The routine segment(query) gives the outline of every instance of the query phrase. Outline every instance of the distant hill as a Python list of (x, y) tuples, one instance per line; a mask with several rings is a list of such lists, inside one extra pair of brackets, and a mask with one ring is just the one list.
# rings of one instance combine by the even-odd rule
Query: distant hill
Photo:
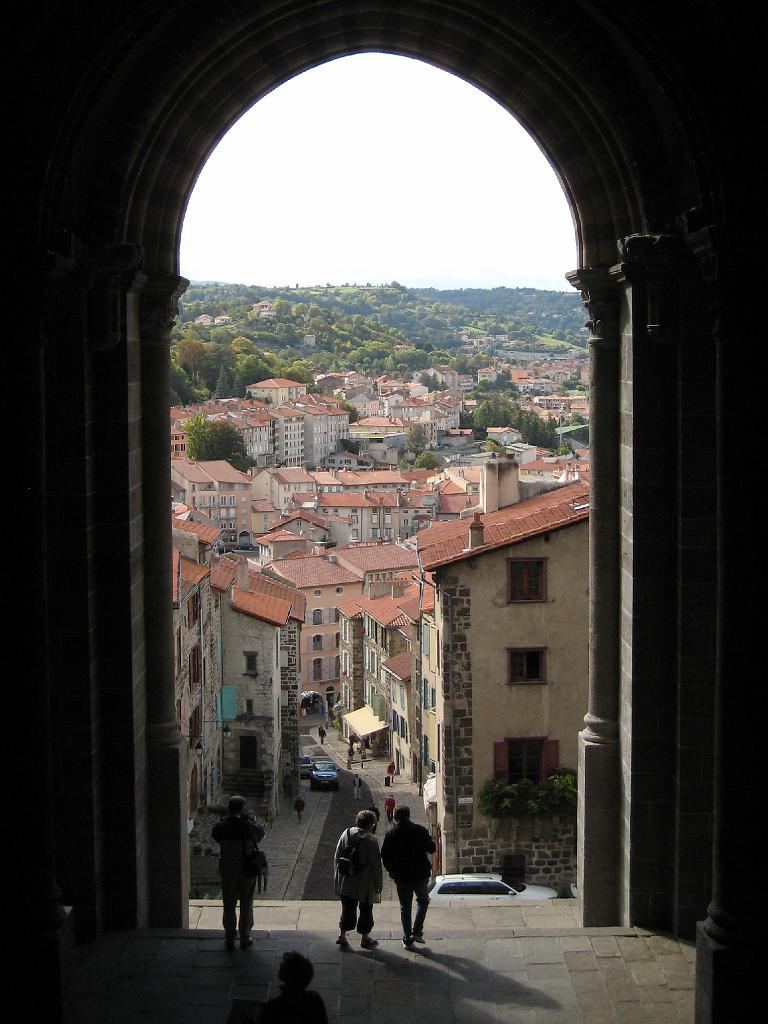
[[(446, 362), (462, 373), (475, 373), (495, 353), (514, 363), (516, 350), (527, 354), (586, 346), (585, 311), (576, 293), (519, 288), (467, 289), (409, 289), (393, 281), (390, 285), (348, 285), (305, 288), (273, 287), (212, 282), (192, 284), (180, 300), (179, 317), (172, 333), (175, 396), (184, 401), (219, 392), (241, 393), (245, 385), (263, 377), (283, 375), (311, 384), (313, 374), (354, 368), (371, 375), (390, 373), (408, 379), (416, 372)], [(252, 307), (264, 299), (272, 305), (266, 316)], [(219, 319), (219, 323), (195, 322), (202, 316)], [(475, 350), (471, 342), (491, 337)]]

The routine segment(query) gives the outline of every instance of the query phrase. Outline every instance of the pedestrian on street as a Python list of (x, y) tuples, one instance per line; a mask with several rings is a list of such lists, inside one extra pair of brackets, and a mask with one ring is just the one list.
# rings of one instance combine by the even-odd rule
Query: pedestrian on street
[(375, 816), (377, 824), (380, 820), (380, 812), (375, 802), (376, 801), (372, 801), (368, 808)]
[(282, 983), (280, 995), (267, 1001), (258, 1019), (260, 1024), (288, 1024), (295, 1021), (304, 1024), (328, 1024), (327, 1013), (321, 996), (316, 992), (306, 990), (313, 977), (314, 971), (311, 961), (295, 951), (284, 953), (278, 972), (278, 977)]
[(391, 794), (387, 796), (384, 805), (387, 819), (390, 824), (393, 822), (393, 816), (396, 805), (396, 800)]
[(390, 781), (390, 785), (392, 784), (393, 778), (396, 772), (396, 767), (394, 761), (390, 761), (387, 767), (386, 771)]
[(357, 813), (354, 827), (346, 829), (339, 838), (334, 857), (334, 887), (342, 905), (337, 942), (342, 948), (348, 948), (347, 932), (355, 928), (361, 936), (361, 949), (371, 949), (378, 945), (377, 940), (371, 939), (370, 934), (374, 924), (373, 905), (380, 902), (383, 883), (382, 865), (378, 841), (374, 835), (377, 823), (375, 815), (369, 809)]
[(326, 731), (324, 727), (320, 725), (318, 732), (320, 743), (323, 746), (326, 735)]
[[(410, 808), (399, 804), (394, 811), (395, 826), (384, 837), (381, 853), (384, 866), (395, 882), (400, 906), (403, 934), (402, 943), (404, 948), (410, 949), (414, 943), (424, 943), (423, 928), (429, 904), (428, 887), (431, 871), (431, 862), (428, 855), (435, 852), (436, 846), (428, 830), (410, 820)], [(412, 902), (415, 894), (417, 905), (416, 917), (412, 924)]]
[(305, 808), (305, 802), (301, 796), (298, 796), (294, 802), (294, 809), (297, 814), (297, 820), (299, 824), (302, 818), (302, 814)]
[(355, 773), (353, 779), (353, 785), (354, 799), (357, 800), (361, 799), (362, 780), (358, 773)]
[[(257, 873), (256, 854), (261, 853), (257, 846), (265, 834), (264, 829), (248, 816), (245, 798), (233, 795), (228, 802), (228, 814), (212, 828), (212, 837), (219, 845), (219, 869), (221, 881), (223, 909), (223, 924), (226, 950), (234, 950), (236, 936), (239, 932), (241, 950), (252, 945), (251, 932), (253, 925), (253, 901)], [(239, 920), (236, 912), (239, 901)]]

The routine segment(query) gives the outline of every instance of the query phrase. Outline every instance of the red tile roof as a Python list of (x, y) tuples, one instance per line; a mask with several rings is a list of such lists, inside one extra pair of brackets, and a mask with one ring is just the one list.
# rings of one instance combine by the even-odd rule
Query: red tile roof
[(360, 575), (349, 570), (338, 564), (318, 555), (309, 555), (305, 557), (293, 559), (283, 558), (269, 563), (269, 568), (276, 573), (294, 583), (296, 587), (307, 588), (360, 582)]
[(534, 536), (587, 520), (589, 512), (589, 493), (587, 485), (582, 482), (557, 489), (535, 498), (512, 505), (493, 513), (482, 515), (480, 519), (484, 527), (484, 545), (469, 550), (469, 519), (436, 524), (420, 532), (417, 541), (422, 567), (431, 570), (450, 563), (480, 555), (488, 551), (529, 539)]
[(290, 617), (291, 605), (288, 601), (262, 594), (245, 591), (233, 586), (232, 591), (232, 607), (237, 611), (278, 626), (284, 626)]
[(363, 572), (380, 571), (417, 567), (418, 561), (415, 552), (410, 549), (394, 543), (363, 543), (339, 546), (335, 549), (335, 553), (340, 562), (352, 565)]
[(382, 667), (386, 669), (403, 681), (410, 679), (412, 670), (412, 660), (410, 651), (405, 651), (388, 659), (382, 663)]
[(221, 532), (220, 528), (206, 525), (193, 520), (181, 519), (173, 517), (172, 522), (173, 529), (177, 529), (187, 533), (196, 534), (199, 544), (214, 544), (218, 538)]

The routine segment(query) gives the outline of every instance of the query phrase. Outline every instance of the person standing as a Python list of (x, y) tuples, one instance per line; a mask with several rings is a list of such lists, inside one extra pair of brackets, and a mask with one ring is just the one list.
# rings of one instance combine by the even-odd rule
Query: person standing
[[(395, 882), (400, 906), (404, 948), (410, 949), (414, 943), (424, 943), (423, 928), (429, 904), (428, 885), (431, 874), (431, 863), (428, 855), (435, 852), (436, 846), (427, 829), (410, 821), (410, 807), (399, 804), (394, 811), (395, 826), (384, 837), (381, 853), (384, 866)], [(417, 905), (417, 914), (412, 924), (412, 902), (415, 894)]]
[(353, 784), (354, 800), (361, 800), (362, 780), (359, 774), (355, 772), (353, 779)]
[[(255, 855), (258, 851), (258, 844), (264, 836), (264, 829), (248, 816), (245, 798), (233, 795), (228, 802), (228, 814), (212, 828), (212, 837), (219, 845), (219, 868), (222, 888), (223, 922), (226, 949), (233, 951), (236, 937), (239, 931), (241, 950), (253, 944), (250, 934), (253, 926), (253, 900), (256, 883)], [(239, 901), (239, 921), (236, 913)]]
[(297, 815), (297, 822), (300, 823), (301, 821), (303, 812), (305, 808), (305, 802), (301, 796), (297, 796), (294, 802), (294, 809)]
[(380, 902), (383, 883), (382, 864), (378, 841), (375, 836), (376, 818), (372, 811), (364, 810), (357, 814), (354, 826), (345, 830), (339, 838), (334, 857), (334, 889), (342, 904), (337, 944), (344, 948), (348, 948), (347, 932), (355, 928), (361, 936), (361, 949), (371, 949), (378, 945), (377, 940), (371, 939), (370, 934), (374, 924), (373, 905)]
[(384, 805), (387, 819), (390, 824), (393, 822), (393, 816), (396, 805), (396, 800), (391, 794), (387, 796)]
[(324, 745), (324, 741), (326, 736), (326, 732), (325, 728), (321, 725), (318, 731), (319, 740), (321, 745)]

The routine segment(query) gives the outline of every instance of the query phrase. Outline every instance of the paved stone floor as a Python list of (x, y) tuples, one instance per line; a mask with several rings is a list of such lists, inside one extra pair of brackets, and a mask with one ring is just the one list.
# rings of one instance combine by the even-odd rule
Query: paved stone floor
[(388, 900), (377, 907), (374, 934), (381, 942), (375, 951), (362, 951), (355, 942), (347, 952), (335, 945), (338, 904), (328, 901), (263, 901), (257, 905), (253, 947), (226, 953), (220, 928), (221, 904), (201, 901), (191, 905), (191, 929), (172, 931), (138, 931), (110, 935), (97, 944), (72, 948), (66, 958), (68, 1024), (225, 1024), (235, 999), (262, 1001), (278, 993), (276, 971), (283, 951), (295, 949), (310, 957), (316, 969), (312, 988), (322, 994), (331, 1024), (567, 1024), (679, 1024), (693, 1021), (693, 946), (637, 929), (576, 929), (574, 900), (523, 908), (431, 908), (426, 922), (427, 945), (410, 952), (401, 947), (397, 903)]
[[(344, 745), (332, 732), (320, 748), (316, 733), (318, 722), (302, 722), (302, 745), (313, 757), (332, 752), (340, 765), (340, 793), (301, 791), (308, 805), (299, 824), (287, 800), (261, 843), (270, 863), (269, 889), (256, 898), (254, 944), (248, 950), (224, 951), (220, 903), (202, 891), (190, 904), (190, 929), (112, 933), (97, 943), (66, 950), (67, 1024), (226, 1024), (235, 1000), (262, 1002), (278, 993), (277, 969), (282, 953), (293, 948), (309, 956), (315, 966), (314, 989), (322, 994), (331, 1024), (669, 1024), (693, 1021), (693, 946), (637, 929), (578, 929), (574, 899), (515, 907), (451, 905), (430, 908), (426, 925), (427, 944), (408, 952), (401, 947), (398, 908), (392, 883), (387, 878), (373, 933), (381, 942), (375, 951), (362, 951), (356, 943), (343, 953), (335, 943), (339, 906), (332, 898), (332, 854), (338, 834), (371, 799), (383, 808), (385, 764), (374, 760), (352, 766), (364, 778), (364, 801), (353, 801)], [(424, 808), (415, 786), (398, 776), (393, 790), (397, 800), (410, 803), (414, 820), (424, 822)], [(201, 820), (194, 841), (206, 842), (212, 821)]]

